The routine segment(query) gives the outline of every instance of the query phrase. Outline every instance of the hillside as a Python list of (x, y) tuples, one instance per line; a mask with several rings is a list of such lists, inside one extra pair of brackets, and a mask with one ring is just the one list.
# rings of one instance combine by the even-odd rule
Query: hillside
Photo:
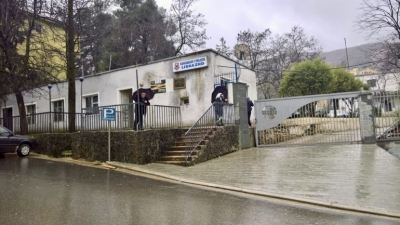
[[(367, 63), (371, 61), (371, 52), (373, 52), (383, 47), (381, 43), (373, 43), (371, 44), (366, 44), (358, 46), (348, 48), (349, 64), (351, 65), (349, 66), (363, 64)], [(344, 66), (347, 65), (346, 53), (346, 49), (344, 47), (343, 49), (333, 50), (335, 51), (325, 52), (321, 53), (321, 57), (325, 59), (327, 63), (337, 66), (342, 65)], [(357, 67), (361, 68), (359, 69), (367, 67), (365, 66), (367, 65), (361, 65)]]

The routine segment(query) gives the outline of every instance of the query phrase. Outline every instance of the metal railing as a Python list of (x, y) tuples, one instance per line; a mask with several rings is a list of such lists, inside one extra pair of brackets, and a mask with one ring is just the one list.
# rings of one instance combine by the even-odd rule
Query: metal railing
[(185, 143), (186, 158), (185, 160), (187, 164), (188, 159), (192, 154), (194, 150), (199, 147), (206, 137), (218, 123), (218, 125), (222, 125), (233, 124), (235, 123), (234, 110), (234, 104), (220, 103), (214, 102), (206, 111), (190, 128), (183, 136)]
[(178, 128), (182, 126), (182, 121), (180, 107), (171, 106), (153, 105), (146, 106), (140, 103), (112, 105), (89, 108), (82, 109), (82, 131), (104, 130), (108, 129), (108, 121), (102, 120), (102, 108), (112, 108), (116, 110), (116, 120), (111, 122), (111, 129), (115, 130), (132, 129), (134, 126), (136, 119), (137, 127), (139, 130), (142, 123), (142, 128), (145, 129), (172, 128)]
[[(78, 113), (70, 114), (72, 113), (47, 112), (45, 113), (29, 114), (26, 116), (27, 124), (28, 134), (60, 132), (68, 132), (69, 128), (69, 116), (72, 115), (75, 117), (75, 125), (76, 131), (80, 130), (81, 119), (81, 115)], [(0, 125), (4, 126), (12, 131), (16, 134), (21, 134), (21, 116), (14, 116), (12, 117), (4, 118), (0, 118)]]
[(285, 145), (308, 144), (333, 143), (338, 143), (345, 142), (356, 143), (361, 141), (360, 125), (358, 105), (358, 98), (336, 98), (317, 101), (307, 104), (290, 113), (273, 111), (266, 109), (262, 112), (264, 117), (268, 120), (276, 116), (281, 117), (275, 113), (281, 113), (289, 116), (277, 126), (264, 130), (259, 130), (257, 136), (259, 145)]
[(238, 80), (238, 78), (235, 72), (231, 72), (227, 73), (223, 73), (214, 75), (214, 86), (224, 86), (229, 83), (236, 83)]
[(400, 121), (400, 91), (374, 91), (373, 94), (375, 118), (376, 134), (378, 139), (382, 139), (400, 137), (399, 127)]

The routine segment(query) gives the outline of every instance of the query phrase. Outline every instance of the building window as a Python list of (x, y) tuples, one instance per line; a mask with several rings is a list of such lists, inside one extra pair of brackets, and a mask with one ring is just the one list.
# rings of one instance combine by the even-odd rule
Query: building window
[(164, 78), (163, 80), (153, 81), (151, 81), (151, 90), (155, 92), (153, 93), (166, 93), (166, 83)]
[(34, 22), (33, 25), (33, 30), (37, 31), (38, 33), (42, 33), (43, 32), (43, 28), (42, 25), (39, 24)]
[(182, 97), (184, 98), (180, 98), (180, 105), (188, 105), (189, 103), (189, 97)]
[(54, 114), (54, 122), (57, 122), (64, 121), (64, 100), (59, 100), (61, 101), (57, 101), (53, 102)]
[(85, 97), (86, 105), (86, 114), (99, 114), (99, 108), (98, 99), (98, 95), (95, 95), (91, 96)]
[(36, 105), (28, 105), (26, 106), (27, 120), (28, 124), (35, 124), (35, 119), (36, 109)]
[(376, 81), (378, 80), (374, 79), (369, 79), (371, 80), (367, 80), (367, 84), (368, 83), (370, 87), (376, 87)]
[(177, 89), (185, 89), (186, 87), (186, 78), (184, 77), (182, 78), (174, 78), (174, 87), (175, 91)]

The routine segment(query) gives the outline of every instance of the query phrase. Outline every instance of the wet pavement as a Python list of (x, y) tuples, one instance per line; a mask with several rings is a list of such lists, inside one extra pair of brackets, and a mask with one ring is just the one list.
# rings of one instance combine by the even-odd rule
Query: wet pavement
[(112, 162), (113, 165), (123, 166), (135, 170), (171, 178), (189, 183), (203, 183), (210, 186), (214, 184), (222, 187), (226, 186), (230, 189), (235, 188), (239, 191), (252, 192), (268, 196), (285, 196), (291, 199), (299, 199), (308, 202), (342, 208), (348, 208), (368, 212), (375, 212), (400, 217), (400, 160), (396, 158), (378, 146), (374, 145), (350, 144), (346, 145), (325, 145), (255, 148), (240, 151), (190, 167), (183, 167), (156, 163), (145, 165), (124, 164)]
[(20, 158), (15, 155), (7, 155), (5, 159), (0, 159), (0, 220), (2, 225), (59, 224), (99, 224), (139, 224), (238, 224), (321, 224), (362, 225), (366, 224), (387, 225), (400, 224), (399, 220), (388, 219), (351, 213), (345, 213), (302, 205), (283, 203), (279, 201), (273, 201), (253, 196), (245, 196), (193, 187), (172, 182), (166, 182), (132, 175), (112, 170), (101, 169), (66, 163), (37, 159), (32, 157)]

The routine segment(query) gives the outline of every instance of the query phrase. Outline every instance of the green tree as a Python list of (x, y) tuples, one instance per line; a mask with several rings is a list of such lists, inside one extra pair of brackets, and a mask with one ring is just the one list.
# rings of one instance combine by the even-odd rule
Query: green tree
[[(333, 80), (331, 88), (332, 88), (332, 93), (339, 93), (344, 92), (359, 91), (362, 87), (365, 91), (369, 89), (369, 85), (355, 78), (355, 76), (346, 70), (342, 68), (338, 69), (334, 69), (333, 72)], [(346, 98), (341, 100), (346, 104), (352, 115), (354, 114), (354, 107), (355, 99), (353, 98)], [(334, 107), (335, 111), (334, 112), (336, 117), (336, 109), (339, 104), (338, 99), (335, 99), (334, 103)]]
[(139, 64), (146, 64), (151, 61), (170, 57), (174, 55), (174, 46), (172, 41), (167, 40), (167, 33), (166, 10), (157, 6), (155, 0), (145, 0), (147, 1), (139, 2), (121, 1), (121, 9), (114, 12), (113, 19), (108, 24), (109, 31), (106, 39), (101, 42), (100, 50), (102, 53), (99, 64), (100, 69), (108, 68), (110, 56), (112, 56), (111, 65), (111, 69), (114, 69)]
[(334, 79), (334, 76), (332, 72), (332, 68), (321, 59), (319, 58), (311, 61), (307, 60), (294, 65), (288, 70), (284, 74), (279, 90), (279, 94), (282, 96), (298, 96), (309, 95), (324, 94), (331, 93), (332, 89), (331, 85)]
[(332, 93), (339, 93), (344, 92), (359, 91), (362, 87), (365, 91), (369, 89), (369, 85), (355, 78), (355, 76), (346, 70), (342, 68), (338, 69), (333, 70), (333, 74)]

